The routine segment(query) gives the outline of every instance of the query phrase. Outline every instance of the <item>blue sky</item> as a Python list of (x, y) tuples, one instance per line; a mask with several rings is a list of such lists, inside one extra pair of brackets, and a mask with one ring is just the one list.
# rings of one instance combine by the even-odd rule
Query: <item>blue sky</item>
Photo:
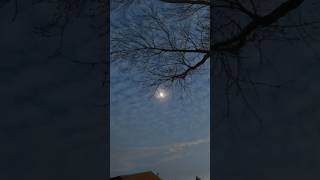
[[(262, 119), (263, 129), (258, 129), (258, 123), (257, 119), (244, 104), (240, 96), (231, 95), (232, 100), (229, 120), (221, 116), (215, 115), (221, 122), (212, 133), (215, 139), (210, 139), (215, 148), (210, 150), (214, 160), (211, 164), (215, 173), (210, 176), (216, 179), (280, 179), (319, 179), (319, 140), (320, 134), (319, 127), (319, 56), (317, 52), (318, 42), (307, 45), (300, 41), (291, 44), (284, 42), (268, 42), (263, 45), (263, 61), (260, 65), (257, 50), (249, 48), (242, 53), (247, 56), (248, 65), (252, 66), (252, 75), (257, 81), (275, 84), (281, 84), (281, 88), (259, 87), (255, 93), (247, 87), (245, 92), (252, 106)], [(210, 164), (209, 97), (209, 73), (194, 77), (188, 92), (184, 93), (184, 98), (180, 98), (179, 90), (169, 90), (170, 97), (165, 101), (161, 102), (150, 96), (150, 89), (140, 86), (130, 79), (136, 74), (127, 74), (112, 66), (111, 71), (111, 174), (116, 175), (151, 170), (158, 172), (163, 179), (193, 179), (196, 175), (204, 179), (209, 179)], [(312, 18), (311, 4), (306, 4), (299, 9), (305, 10), (295, 14), (298, 16), (306, 12), (305, 19)], [(215, 88), (215, 92), (224, 92), (224, 88)], [(292, 31), (293, 35), (300, 32)], [(312, 27), (309, 31), (316, 31)], [(318, 32), (311, 32), (316, 36)], [(219, 104), (223, 109), (224, 104)]]
[[(110, 90), (111, 106), (111, 125), (110, 129), (111, 137), (111, 167), (110, 171), (112, 176), (134, 173), (144, 171), (153, 171), (160, 174), (160, 177), (166, 180), (172, 179), (179, 180), (195, 179), (196, 175), (205, 180), (209, 179), (210, 165), (210, 131), (209, 80), (209, 71), (205, 70), (200, 74), (195, 74), (189, 84), (186, 90), (177, 87), (163, 88), (168, 96), (164, 99), (159, 99), (154, 96), (154, 89), (137, 82), (135, 80), (143, 75), (131, 66), (130, 71), (123, 71), (119, 65), (115, 63), (111, 65), (111, 86)], [(115, 24), (125, 19), (125, 15), (118, 11), (111, 13), (111, 24)], [(111, 34), (118, 30), (115, 28), (111, 28)], [(134, 6), (139, 11), (140, 6)]]
[(208, 180), (209, 174), (209, 144), (210, 140), (209, 127), (209, 72), (204, 75), (194, 77), (192, 85), (188, 87), (187, 91), (183, 92), (179, 89), (172, 88), (166, 90), (168, 97), (161, 101), (153, 96), (151, 89), (136, 83), (128, 78), (131, 74), (120, 73), (116, 66), (111, 66), (111, 125), (110, 129), (111, 137), (111, 176), (150, 170), (160, 173), (160, 176), (165, 179), (193, 179), (196, 175)]

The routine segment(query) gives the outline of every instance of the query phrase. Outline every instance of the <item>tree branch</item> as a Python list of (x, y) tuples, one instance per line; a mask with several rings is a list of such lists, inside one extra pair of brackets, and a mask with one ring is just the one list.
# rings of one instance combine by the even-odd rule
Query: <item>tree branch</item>
[(206, 54), (205, 54), (201, 60), (197, 63), (195, 65), (191, 66), (183, 72), (175, 75), (170, 78), (171, 80), (180, 79), (185, 79), (186, 77), (187, 76), (193, 71), (205, 63), (210, 56), (210, 54), (208, 53)]
[(242, 31), (238, 34), (230, 39), (219, 42), (216, 43), (212, 46), (214, 51), (230, 51), (239, 50), (247, 42), (247, 38), (255, 31), (260, 27), (265, 27), (270, 25), (286, 15), (291, 11), (297, 8), (301, 5), (304, 0), (287, 0), (287, 1), (283, 3), (277, 8), (273, 10), (270, 14), (260, 17), (258, 16), (251, 21), (248, 25), (244, 27)]
[(166, 3), (171, 3), (182, 4), (186, 4), (201, 5), (210, 5), (210, 2), (209, 1), (201, 0), (159, 0)]
[(208, 50), (200, 49), (174, 49), (176, 48), (172, 49), (161, 48), (153, 47), (147, 47), (149, 48), (145, 48), (143, 49), (156, 50), (166, 52), (175, 52), (190, 53), (209, 53), (209, 51)]

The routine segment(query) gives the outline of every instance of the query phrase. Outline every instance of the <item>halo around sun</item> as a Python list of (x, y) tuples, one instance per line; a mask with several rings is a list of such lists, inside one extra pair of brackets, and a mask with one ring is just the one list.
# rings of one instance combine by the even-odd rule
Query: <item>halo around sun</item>
[(157, 89), (157, 90), (155, 94), (155, 97), (158, 99), (162, 100), (166, 98), (168, 95), (168, 94), (164, 89), (161, 88)]

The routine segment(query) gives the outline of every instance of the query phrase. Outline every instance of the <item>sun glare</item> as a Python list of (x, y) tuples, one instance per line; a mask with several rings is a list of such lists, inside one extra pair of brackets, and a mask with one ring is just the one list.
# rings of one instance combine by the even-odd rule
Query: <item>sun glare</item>
[(159, 96), (160, 98), (164, 98), (165, 97), (165, 93), (163, 92), (159, 92)]
[(158, 89), (155, 95), (156, 95), (156, 98), (161, 99), (165, 99), (167, 96), (167, 92), (163, 89)]

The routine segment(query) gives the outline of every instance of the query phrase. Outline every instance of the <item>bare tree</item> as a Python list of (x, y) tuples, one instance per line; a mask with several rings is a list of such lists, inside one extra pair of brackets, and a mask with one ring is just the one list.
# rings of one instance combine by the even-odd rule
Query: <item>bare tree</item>
[[(246, 61), (246, 50), (253, 48), (262, 55), (262, 43), (267, 41), (282, 42), (303, 41), (312, 40), (308, 30), (315, 29), (319, 22), (316, 16), (304, 17), (298, 10), (303, 4), (305, 0), (273, 0), (269, 1), (259, 0), (156, 0), (149, 1), (139, 0), (111, 0), (113, 19), (111, 38), (111, 56), (114, 63), (130, 63), (129, 68), (137, 67), (134, 69), (143, 73), (142, 80), (149, 85), (153, 86), (179, 84), (183, 86), (195, 75), (206, 71), (210, 68), (215, 77), (226, 76), (225, 88), (227, 93), (231, 89), (235, 89), (242, 94), (243, 85), (258, 86), (279, 87), (280, 83), (272, 83), (258, 80), (253, 78), (250, 73), (250, 65)], [(45, 4), (54, 9), (50, 20), (38, 25), (34, 29), (35, 33), (48, 37), (56, 36), (60, 38), (57, 52), (61, 52), (65, 30), (79, 17), (91, 18), (103, 15), (106, 7), (106, 0), (95, 0), (88, 7), (86, 1), (64, 0), (38, 0), (33, 2), (33, 6)], [(22, 10), (19, 5), (20, 1), (16, 0), (7, 0), (0, 3), (0, 8), (13, 4), (13, 22)], [(105, 61), (98, 61), (72, 60), (76, 63), (91, 65), (107, 65)], [(100, 34), (105, 36), (104, 28), (92, 22), (92, 28), (101, 28)], [(122, 20), (115, 17), (119, 11), (123, 11)], [(262, 62), (262, 56), (255, 63)]]
[[(303, 21), (295, 10), (303, 3), (303, 0), (266, 1), (258, 0), (240, 1), (242, 0), (218, 0), (211, 2), (208, 0), (161, 0), (147, 3), (143, 6), (130, 11), (131, 18), (127, 19), (115, 28), (116, 32), (112, 33), (112, 58), (116, 61), (128, 60), (132, 62), (147, 74), (147, 78), (151, 85), (157, 85), (169, 82), (177, 82), (188, 79), (189, 76), (200, 71), (203, 66), (211, 59), (215, 73), (223, 72), (232, 83), (248, 83), (261, 85), (278, 86), (260, 82), (255, 82), (249, 79), (244, 70), (242, 53), (247, 47), (255, 46), (260, 53), (261, 49), (261, 42), (270, 40), (277, 41), (284, 41), (303, 40), (297, 33), (294, 32), (297, 28), (314, 26), (318, 24), (318, 20), (308, 21)], [(132, 4), (133, 1), (123, 1), (115, 1), (114, 4), (120, 3)], [(287, 17), (292, 16), (291, 21), (282, 21)], [(161, 3), (171, 5), (159, 7)], [(212, 16), (210, 25), (210, 11)], [(211, 36), (210, 40), (210, 29), (212, 30)]]
[(144, 81), (148, 83), (148, 85), (155, 86), (174, 82), (183, 83), (185, 79), (189, 78), (189, 75), (201, 70), (202, 65), (206, 63), (210, 56), (209, 49), (209, 17), (207, 5), (176, 5), (165, 8), (159, 8), (154, 5), (155, 2), (149, 2), (140, 9), (128, 13), (139, 15), (128, 18), (128, 22), (121, 22), (120, 27), (115, 29), (111, 35), (111, 44), (112, 48), (111, 53), (114, 63), (126, 61), (137, 66), (139, 70), (146, 74)]
[[(316, 16), (309, 15), (305, 17), (298, 9), (303, 7), (304, 0), (283, 0), (279, 1), (247, 0), (160, 0), (146, 1), (122, 0), (118, 1), (114, 0), (113, 5), (116, 11), (120, 8), (126, 8), (126, 19), (114, 21), (112, 25), (113, 31), (111, 35), (111, 54), (113, 63), (129, 63), (131, 68), (135, 67), (144, 74), (143, 81), (151, 86), (179, 84), (183, 86), (195, 75), (209, 69), (209, 65), (214, 78), (225, 77), (224, 84), (228, 105), (229, 99), (228, 94), (232, 91), (240, 95), (248, 108), (259, 118), (257, 114), (248, 101), (244, 92), (247, 87), (265, 86), (278, 89), (284, 82), (277, 82), (261, 81), (252, 76), (252, 67), (263, 64), (263, 50), (262, 46), (264, 42), (282, 42), (309, 41), (314, 40), (316, 34), (312, 31), (318, 28), (319, 22)], [(259, 54), (259, 58), (249, 62), (246, 55), (247, 51), (252, 49)]]
[[(179, 82), (184, 81), (197, 72), (208, 68), (209, 59), (216, 74), (223, 72), (231, 82), (267, 85), (267, 83), (251, 81), (247, 76), (243, 64), (243, 51), (254, 46), (261, 52), (260, 46), (263, 41), (285, 41), (303, 40), (306, 36), (300, 37), (304, 28), (318, 25), (318, 19), (304, 20), (296, 10), (303, 4), (304, 0), (273, 0), (268, 2), (261, 0), (217, 0), (213, 1), (207, 0), (154, 0), (150, 1), (136, 0), (111, 0), (112, 14), (124, 7), (128, 7), (127, 19), (121, 21), (113, 26), (114, 30), (111, 35), (112, 59), (118, 62), (128, 60), (144, 72), (150, 85), (157, 85), (172, 82)], [(37, 0), (31, 5), (47, 4), (55, 10), (49, 21), (35, 27), (35, 32), (45, 37), (60, 36), (61, 45), (66, 27), (79, 17), (95, 17), (103, 15), (106, 7), (106, 0), (92, 0), (88, 8), (86, 1), (64, 0)], [(5, 0), (0, 3), (1, 8), (11, 3), (13, 7), (13, 20), (18, 16), (20, 9), (18, 0)]]
[[(133, 64), (146, 74), (144, 81), (153, 86), (175, 82), (182, 83), (191, 78), (191, 75), (209, 68), (208, 63), (211, 58), (212, 70), (217, 74), (224, 73), (233, 84), (242, 83), (248, 83), (262, 85), (268, 85), (268, 83), (251, 81), (244, 68), (243, 51), (254, 45), (260, 53), (261, 42), (270, 40), (277, 41), (285, 41), (301, 40), (301, 28), (318, 25), (318, 19), (313, 19), (306, 21), (302, 19), (296, 9), (302, 5), (305, 0), (284, 0), (280, 1), (274, 0), (268, 2), (261, 0), (217, 0), (213, 1), (207, 0), (154, 0), (150, 1), (136, 0), (111, 0), (111, 6), (114, 13), (123, 7), (127, 7), (127, 19), (123, 20), (113, 26), (114, 30), (111, 34), (111, 50), (112, 59), (116, 62), (129, 62)], [(49, 1), (45, 0), (37, 0), (31, 5), (47, 4), (55, 10), (49, 21), (35, 27), (35, 32), (45, 37), (59, 36), (61, 46), (66, 27), (70, 25), (80, 16), (95, 17), (103, 15), (106, 7), (106, 0), (94, 0), (88, 8), (86, 1), (62, 0)], [(13, 20), (19, 15), (19, 0), (7, 0), (0, 3), (0, 8), (12, 3), (13, 7)], [(291, 21), (282, 21), (292, 15)], [(293, 31), (299, 29), (299, 35)], [(95, 27), (103, 29), (105, 27)]]

